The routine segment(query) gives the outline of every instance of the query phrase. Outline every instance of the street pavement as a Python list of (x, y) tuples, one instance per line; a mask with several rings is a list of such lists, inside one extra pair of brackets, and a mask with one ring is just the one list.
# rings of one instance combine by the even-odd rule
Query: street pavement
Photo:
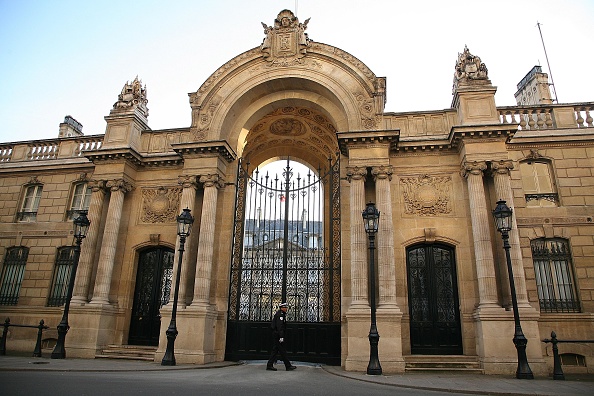
[[(500, 376), (473, 374), (462, 374), (443, 372), (432, 372), (393, 374), (387, 374), (379, 376), (370, 376), (360, 372), (347, 372), (339, 367), (296, 362), (297, 371), (305, 371), (315, 368), (323, 370), (327, 376), (336, 376), (354, 381), (353, 384), (360, 386), (365, 383), (385, 386), (386, 393), (401, 392), (405, 390), (436, 391), (442, 393), (455, 393), (489, 395), (594, 395), (594, 375), (568, 375), (566, 381), (554, 380), (549, 377), (537, 378), (533, 380), (519, 380), (509, 376)], [(38, 358), (18, 356), (0, 356), (0, 379), (11, 377), (10, 372), (15, 372), (14, 376), (28, 372), (115, 373), (140, 372), (156, 372), (200, 370), (222, 370), (235, 366), (245, 366), (247, 371), (242, 371), (243, 375), (264, 376), (291, 374), (284, 372), (282, 365), (278, 365), (279, 372), (266, 372), (264, 361), (233, 362), (220, 362), (203, 365), (190, 365), (162, 366), (158, 363), (153, 362), (110, 359), (50, 359), (46, 357)]]

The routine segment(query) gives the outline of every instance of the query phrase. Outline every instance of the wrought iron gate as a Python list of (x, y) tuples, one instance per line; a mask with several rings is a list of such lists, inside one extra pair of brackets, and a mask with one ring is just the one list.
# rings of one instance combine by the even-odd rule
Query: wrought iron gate
[(302, 174), (294, 171), (293, 163), (288, 158), (281, 175), (264, 174), (257, 169), (250, 176), (249, 163), (239, 162), (238, 174), (233, 252), (231, 268), (226, 360), (268, 359), (271, 346), (270, 320), (280, 302), (289, 302), (287, 348), (292, 360), (340, 364), (340, 232), (339, 161), (329, 162), (327, 170)]
[(462, 344), (454, 252), (452, 248), (443, 245), (434, 244), (415, 246), (407, 249), (408, 287), (409, 291), (411, 354), (433, 354), (437, 355), (454, 354), (462, 354)]
[(173, 271), (174, 251), (168, 248), (157, 248), (144, 251), (140, 254), (136, 278), (136, 282), (128, 343), (132, 345), (138, 345), (157, 346), (159, 341), (161, 318), (159, 312), (160, 308), (169, 301)]

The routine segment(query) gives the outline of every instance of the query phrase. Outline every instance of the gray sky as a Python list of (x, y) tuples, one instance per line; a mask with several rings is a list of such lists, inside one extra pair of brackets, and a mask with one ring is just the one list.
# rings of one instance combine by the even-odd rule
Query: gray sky
[[(0, 0), (0, 142), (55, 138), (65, 115), (70, 115), (82, 123), (84, 135), (103, 134), (105, 129), (104, 116), (108, 115), (124, 84), (137, 76), (147, 85), (150, 128), (159, 129), (189, 126), (191, 113), (187, 94), (196, 90), (220, 66), (240, 53), (260, 45), (264, 36), (261, 21), (271, 26), (279, 11), (286, 8), (295, 11), (296, 0), (170, 0), (166, 1), (108, 0)], [(387, 111), (397, 112), (446, 109), (451, 105), (451, 90), (455, 61), (465, 45), (486, 64), (492, 83), (498, 87), (496, 102), (498, 106), (515, 105), (516, 85), (533, 66), (540, 64), (548, 71), (536, 22), (540, 22), (552, 70), (559, 101), (565, 103), (594, 101), (594, 78), (590, 75), (594, 61), (593, 39), (594, 35), (594, 1), (499, 0), (492, 1), (298, 0), (297, 15), (302, 22), (311, 16), (307, 31), (311, 40), (335, 46), (359, 58), (378, 76), (387, 76)]]

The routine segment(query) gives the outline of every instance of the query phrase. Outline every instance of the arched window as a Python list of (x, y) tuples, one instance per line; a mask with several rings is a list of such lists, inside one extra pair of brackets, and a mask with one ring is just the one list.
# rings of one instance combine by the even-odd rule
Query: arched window
[(559, 200), (553, 173), (552, 167), (549, 161), (540, 159), (538, 160), (528, 160), (520, 162), (520, 169), (522, 178), (522, 182), (526, 201), (528, 207), (537, 207), (558, 206)]
[(580, 312), (580, 305), (576, 293), (571, 256), (568, 241), (560, 238), (553, 238), (549, 239), (541, 238), (531, 241), (531, 247), (540, 306), (541, 311), (546, 312)]

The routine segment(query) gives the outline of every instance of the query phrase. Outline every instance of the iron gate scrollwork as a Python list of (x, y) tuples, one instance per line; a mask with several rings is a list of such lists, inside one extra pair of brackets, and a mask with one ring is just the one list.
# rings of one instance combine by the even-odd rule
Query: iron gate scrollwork
[(240, 160), (238, 171), (233, 253), (231, 267), (226, 359), (234, 360), (267, 358), (270, 350), (270, 320), (280, 302), (289, 302), (287, 348), (293, 359), (334, 364), (340, 363), (340, 220), (339, 161), (329, 162), (327, 171), (295, 172), (293, 163), (288, 158), (282, 172), (273, 175), (256, 170), (250, 175), (249, 164)]

